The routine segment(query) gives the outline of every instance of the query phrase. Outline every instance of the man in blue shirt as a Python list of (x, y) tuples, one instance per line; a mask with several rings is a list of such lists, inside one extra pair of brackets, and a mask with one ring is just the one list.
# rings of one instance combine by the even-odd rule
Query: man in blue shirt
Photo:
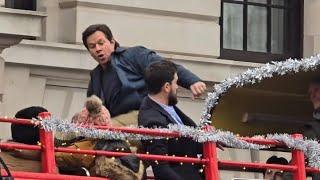
[[(155, 127), (159, 127), (166, 128), (170, 124), (186, 125), (195, 127), (197, 125), (180, 110), (175, 106), (178, 102), (177, 97), (178, 82), (179, 78), (177, 74), (177, 68), (172, 62), (163, 60), (152, 64), (145, 70), (145, 80), (149, 94), (143, 100), (139, 111), (138, 122), (139, 125), (150, 128)], [(146, 151), (151, 154), (166, 155), (172, 156), (173, 155), (178, 156), (197, 157), (197, 155), (202, 153), (202, 149), (201, 144), (195, 142), (189, 138), (179, 138), (178, 140), (174, 139), (162, 139), (142, 142)], [(195, 180), (202, 179), (198, 166), (187, 163), (182, 164), (163, 161), (151, 162), (152, 168), (156, 179), (167, 180), (178, 180), (189, 179)]]

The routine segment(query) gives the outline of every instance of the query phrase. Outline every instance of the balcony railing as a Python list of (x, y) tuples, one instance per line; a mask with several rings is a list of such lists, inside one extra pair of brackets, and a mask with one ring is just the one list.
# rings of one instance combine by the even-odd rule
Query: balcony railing
[[(260, 163), (218, 160), (217, 151), (217, 147), (215, 142), (205, 142), (203, 145), (203, 158), (177, 157), (149, 154), (136, 154), (141, 160), (166, 161), (184, 163), (191, 163), (202, 164), (204, 168), (205, 178), (207, 180), (219, 180), (219, 169), (230, 168), (236, 168), (240, 169), (247, 168), (246, 172), (252, 169), (257, 170), (276, 169), (293, 173), (294, 180), (306, 180), (306, 173), (320, 172), (320, 170), (314, 168), (306, 167), (305, 162), (305, 157), (303, 152), (299, 150), (292, 150), (292, 160), (290, 165), (284, 165)], [(54, 152), (61, 152), (82, 154), (91, 155), (103, 155), (109, 157), (116, 157), (128, 155), (129, 153), (94, 150), (83, 150), (59, 147), (54, 147), (53, 133), (40, 128), (40, 145), (29, 145), (9, 143), (0, 143), (0, 148), (9, 149), (23, 149), (41, 151), (42, 173), (26, 172), (10, 172), (14, 177), (19, 178), (26, 179), (30, 178), (35, 179), (73, 179), (77, 180), (88, 179), (106, 179), (104, 178), (96, 177), (74, 176), (57, 174), (55, 158)], [(173, 138), (179, 138), (180, 136), (178, 132), (162, 132), (158, 130), (145, 129), (121, 127), (102, 127), (96, 126), (96, 128), (103, 129), (108, 129), (112, 131), (116, 131), (155, 136), (159, 136)], [(251, 143), (266, 145), (278, 146), (284, 148), (284, 143), (264, 139), (246, 138), (241, 138), (241, 139)], [(17, 124), (31, 125), (35, 125), (34, 121), (26, 119), (0, 118), (0, 122), (5, 122)], [(300, 138), (303, 136), (299, 134), (293, 134), (293, 138)], [(46, 114), (42, 114), (42, 116), (47, 116)]]

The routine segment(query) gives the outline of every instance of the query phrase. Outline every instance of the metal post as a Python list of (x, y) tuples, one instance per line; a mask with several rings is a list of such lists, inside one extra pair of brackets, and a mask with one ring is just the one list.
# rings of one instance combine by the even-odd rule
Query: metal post
[[(42, 149), (41, 155), (42, 171), (42, 172), (47, 173), (53, 173), (53, 174), (57, 173), (57, 169), (56, 166), (54, 149), (53, 134), (52, 132), (45, 131), (45, 130), (41, 128), (39, 129), (40, 137), (40, 141)], [(38, 114), (40, 115), (38, 116), (43, 119), (52, 117), (51, 116), (51, 114), (47, 112), (46, 112)]]
[[(206, 180), (219, 180), (218, 160), (217, 157), (216, 143), (210, 142), (205, 142), (203, 145), (203, 155), (207, 162), (205, 165), (205, 176)], [(208, 125), (203, 129), (207, 130), (210, 130), (212, 127)]]
[[(304, 153), (302, 151), (298, 150), (293, 150), (292, 153), (292, 163), (297, 166), (297, 170), (294, 173), (294, 180), (305, 180), (306, 178), (305, 164), (305, 160)], [(304, 137), (300, 134), (293, 134), (292, 137), (296, 139), (300, 139)]]

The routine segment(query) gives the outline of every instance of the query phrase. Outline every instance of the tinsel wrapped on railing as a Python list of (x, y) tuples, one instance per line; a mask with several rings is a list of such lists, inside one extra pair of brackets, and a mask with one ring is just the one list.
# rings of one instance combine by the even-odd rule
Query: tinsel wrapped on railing
[(215, 85), (213, 91), (208, 94), (205, 103), (204, 109), (201, 116), (200, 123), (202, 126), (207, 124), (211, 124), (211, 121), (214, 116), (212, 112), (215, 107), (218, 103), (221, 96), (225, 93), (232, 87), (241, 87), (245, 85), (259, 83), (261, 80), (274, 77), (279, 75), (281, 76), (287, 74), (291, 72), (296, 72), (314, 70), (320, 63), (320, 54), (317, 55), (310, 58), (306, 58), (301, 60), (297, 59), (289, 59), (285, 61), (275, 62), (268, 63), (260, 67), (252, 69), (248, 69), (248, 70), (235, 76), (227, 78), (220, 83)]
[[(158, 128), (150, 129), (142, 127), (138, 127), (141, 129), (145, 129), (144, 134), (138, 134), (131, 132), (133, 129), (127, 128), (104, 127), (104, 129), (99, 129), (96, 127), (82, 127), (57, 118), (51, 118), (40, 121), (41, 126), (48, 131), (56, 131), (66, 133), (74, 133), (78, 136), (82, 136), (90, 138), (108, 139), (131, 140), (147, 140), (167, 138), (162, 136), (153, 136), (149, 135), (157, 131), (169, 135), (173, 138), (178, 137), (187, 137), (201, 143), (206, 142), (215, 142), (223, 144), (229, 147), (244, 149), (265, 149), (271, 147), (268, 145), (262, 145), (248, 142), (229, 131), (222, 131), (217, 129), (213, 129), (205, 131), (199, 127), (197, 128), (172, 124), (167, 127), (169, 128)], [(265, 136), (256, 136), (255, 139), (263, 139), (281, 142), (289, 148), (303, 151), (309, 161), (309, 167), (320, 168), (320, 146), (318, 142), (314, 140), (302, 139), (298, 139), (294, 138), (288, 134), (269, 134)]]

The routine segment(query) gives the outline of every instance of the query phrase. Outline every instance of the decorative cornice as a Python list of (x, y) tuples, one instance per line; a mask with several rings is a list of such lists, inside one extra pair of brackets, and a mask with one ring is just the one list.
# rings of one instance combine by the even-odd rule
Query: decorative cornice
[(201, 14), (182, 12), (164, 10), (153, 8), (136, 7), (132, 6), (117, 5), (109, 3), (105, 3), (89, 2), (85, 1), (73, 0), (74, 1), (60, 2), (59, 5), (61, 9), (63, 9), (80, 7), (80, 6), (84, 7), (88, 7), (100, 9), (105, 9), (123, 11), (137, 13), (153, 14), (154, 15), (168, 16), (184, 18), (200, 20), (205, 21), (213, 21), (217, 23), (219, 18), (218, 16), (214, 16), (206, 14)]
[(14, 14), (26, 16), (30, 15), (28, 16), (43, 17), (47, 17), (47, 13), (38, 11), (23, 10), (17, 9), (8, 8), (0, 7), (0, 13), (5, 13)]
[[(79, 63), (81, 60), (82, 66), (73, 67), (69, 66), (66, 66), (66, 62), (61, 65), (62, 59), (57, 59), (49, 64), (45, 64), (46, 60), (36, 61), (40, 64), (33, 64), (36, 62), (32, 61), (32, 62), (27, 59), (31, 60), (35, 58), (24, 55), (25, 59), (18, 59), (23, 55), (16, 54), (22, 51), (17, 51), (8, 49), (2, 53), (2, 55), (6, 62), (13, 63), (18, 63), (38, 65), (58, 67), (71, 68), (87, 70), (92, 69), (96, 64), (93, 60), (89, 61), (91, 57), (87, 51), (82, 45), (74, 44), (70, 44), (47, 42), (43, 41), (27, 40), (23, 40), (17, 45), (11, 48), (21, 48), (21, 50), (27, 51), (31, 53), (35, 51), (45, 50), (49, 52), (51, 51), (64, 52), (68, 52), (70, 56), (74, 57), (73, 59)], [(186, 62), (207, 64), (209, 66), (214, 66), (216, 65), (230, 67), (235, 67), (245, 69), (251, 67), (258, 67), (262, 64), (237, 61), (228, 60), (212, 58), (207, 57), (181, 55), (173, 53), (174, 52), (168, 53), (170, 52), (163, 53), (160, 51), (154, 50), (164, 57), (168, 59), (177, 60), (180, 62)], [(69, 58), (63, 61), (73, 61)]]

